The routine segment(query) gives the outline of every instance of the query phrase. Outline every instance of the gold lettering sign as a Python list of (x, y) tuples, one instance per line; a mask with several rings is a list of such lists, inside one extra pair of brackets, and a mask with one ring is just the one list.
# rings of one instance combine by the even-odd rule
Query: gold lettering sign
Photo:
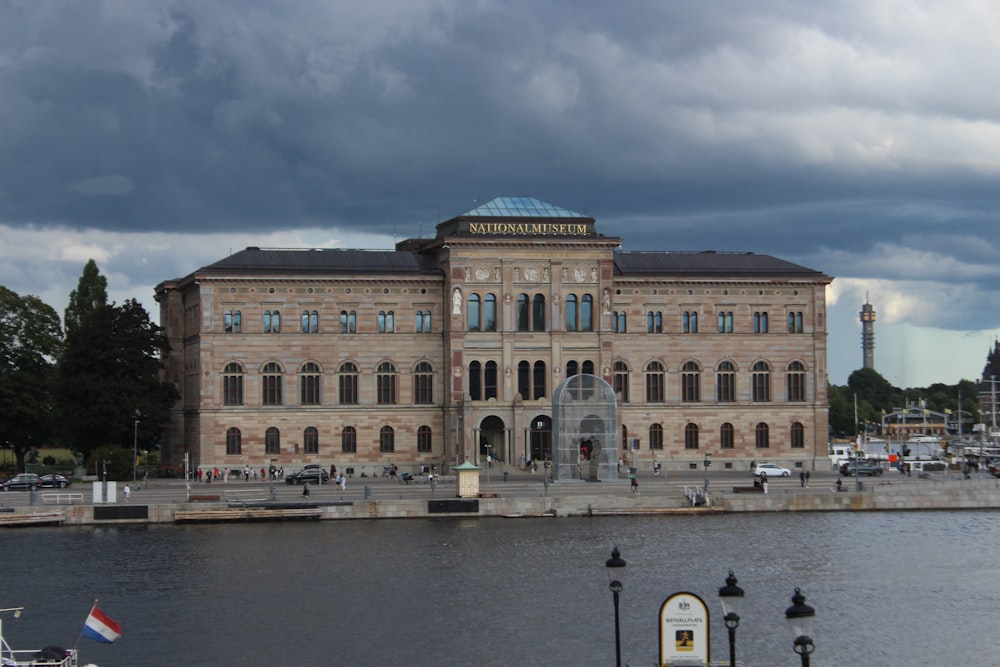
[(469, 222), (469, 232), (473, 234), (495, 234), (526, 235), (564, 235), (587, 234), (589, 230), (587, 223), (513, 223), (495, 222), (483, 223)]

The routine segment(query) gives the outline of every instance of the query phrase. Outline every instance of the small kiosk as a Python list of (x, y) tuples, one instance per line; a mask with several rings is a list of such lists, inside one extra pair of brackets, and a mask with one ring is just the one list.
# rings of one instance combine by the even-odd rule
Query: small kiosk
[(462, 498), (477, 498), (479, 495), (479, 473), (481, 468), (467, 461), (452, 469), (456, 474), (456, 481), (457, 497)]

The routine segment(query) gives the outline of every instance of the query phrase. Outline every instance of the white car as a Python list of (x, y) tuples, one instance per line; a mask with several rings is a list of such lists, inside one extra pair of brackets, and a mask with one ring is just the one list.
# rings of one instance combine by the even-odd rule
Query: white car
[(763, 474), (769, 477), (788, 477), (792, 475), (790, 470), (771, 463), (760, 463), (753, 469), (753, 473), (755, 476), (759, 476)]

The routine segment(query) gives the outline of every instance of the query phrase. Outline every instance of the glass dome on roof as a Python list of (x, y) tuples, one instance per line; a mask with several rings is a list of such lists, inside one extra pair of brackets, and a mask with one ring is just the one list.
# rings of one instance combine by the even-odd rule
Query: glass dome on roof
[(530, 197), (515, 197), (506, 196), (498, 197), (463, 214), (465, 216), (498, 217), (510, 217), (529, 218), (533, 217), (546, 218), (582, 218), (587, 217), (578, 213), (552, 205)]

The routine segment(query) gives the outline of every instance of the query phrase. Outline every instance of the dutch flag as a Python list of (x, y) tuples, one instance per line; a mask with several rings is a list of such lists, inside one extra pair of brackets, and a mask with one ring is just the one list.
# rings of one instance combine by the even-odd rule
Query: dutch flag
[(121, 625), (99, 610), (95, 604), (86, 620), (82, 634), (87, 637), (99, 642), (106, 643), (112, 643), (121, 636)]

